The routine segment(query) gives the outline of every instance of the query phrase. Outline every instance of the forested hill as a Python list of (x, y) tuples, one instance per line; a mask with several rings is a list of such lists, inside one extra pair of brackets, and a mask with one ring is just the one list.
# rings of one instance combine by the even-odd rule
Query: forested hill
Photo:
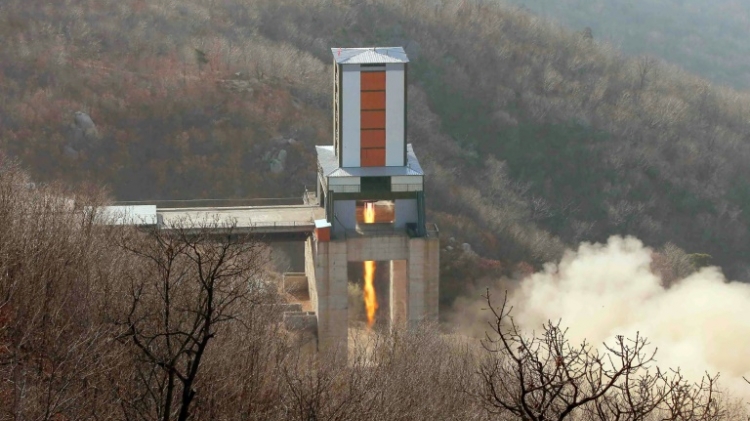
[(750, 2), (734, 0), (561, 0), (557, 1), (537, 0), (509, 0), (510, 3), (523, 6), (535, 13), (562, 23), (573, 29), (582, 30), (590, 28), (595, 38), (606, 39), (624, 51), (635, 55), (650, 54), (659, 57), (718, 83), (746, 90), (750, 88)]
[(484, 5), (458, 0), (435, 2), (390, 0), (357, 1), (227, 0), (71, 0), (63, 2), (4, 0), (0, 7), (0, 147), (5, 155), (19, 158), (37, 180), (108, 184), (114, 198), (125, 200), (291, 196), (314, 184), (314, 144), (330, 144), (331, 46), (404, 45), (410, 58), (408, 135), (427, 172), (429, 218), (439, 224), (445, 237), (469, 243), (481, 258), (446, 251), (443, 290), (447, 298), (463, 287), (455, 281), (491, 271), (510, 272), (559, 258), (566, 245), (606, 239), (610, 234), (631, 234), (658, 248), (671, 241), (691, 253), (708, 253), (734, 276), (745, 276), (750, 248), (750, 190), (748, 162), (750, 155), (750, 96), (712, 87), (708, 82), (647, 59), (630, 59), (576, 32), (554, 27), (515, 7)]

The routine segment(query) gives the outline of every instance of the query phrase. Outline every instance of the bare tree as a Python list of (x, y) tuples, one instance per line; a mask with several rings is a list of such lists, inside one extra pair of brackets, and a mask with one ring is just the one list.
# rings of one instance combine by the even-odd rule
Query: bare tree
[(638, 82), (637, 89), (640, 91), (644, 90), (658, 65), (657, 61), (653, 56), (644, 55), (639, 57), (636, 61), (636, 66)]
[(643, 420), (654, 414), (673, 420), (718, 420), (725, 415), (715, 398), (715, 377), (709, 376), (696, 386), (685, 380), (679, 371), (665, 372), (658, 369), (650, 370), (656, 351), (648, 352), (646, 339), (638, 335), (632, 340), (617, 335), (613, 346), (604, 344), (606, 352), (601, 353), (585, 342), (575, 347), (566, 338), (566, 330), (560, 329), (560, 322), (544, 324), (542, 335), (526, 334), (519, 329), (510, 315), (512, 309), (507, 302), (507, 293), (500, 308), (493, 307), (489, 291), (485, 297), (493, 315), (492, 330), (483, 341), (483, 346), (488, 355), (479, 368), (480, 388), (478, 396), (490, 413), (515, 416), (523, 420), (561, 420), (582, 416), (586, 419), (611, 420)]
[(124, 294), (125, 302), (115, 320), (120, 327), (118, 340), (132, 349), (135, 368), (129, 380), (131, 384), (117, 391), (123, 396), (123, 413), (127, 419), (162, 420), (187, 420), (197, 393), (196, 386), (199, 377), (201, 365), (209, 345), (227, 322), (243, 324), (253, 322), (242, 318), (247, 308), (259, 304), (269, 290), (259, 278), (266, 249), (260, 242), (237, 234), (235, 226), (215, 220), (195, 221), (187, 220), (162, 229), (155, 228), (144, 235), (128, 231), (118, 238), (117, 245), (134, 256), (133, 269), (127, 276), (129, 284)]

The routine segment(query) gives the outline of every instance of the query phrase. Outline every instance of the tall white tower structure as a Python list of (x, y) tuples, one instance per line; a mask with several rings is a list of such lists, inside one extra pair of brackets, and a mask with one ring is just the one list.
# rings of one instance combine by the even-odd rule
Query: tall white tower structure
[(325, 220), (317, 221), (316, 235), (307, 243), (308, 265), (307, 272), (312, 303), (318, 319), (319, 348), (343, 349), (347, 338), (347, 264), (351, 262), (390, 261), (390, 280), (387, 300), (391, 325), (408, 324), (413, 326), (423, 321), (436, 321), (438, 313), (439, 244), (436, 227), (427, 225), (425, 220), (424, 173), (410, 144), (406, 142), (407, 84), (408, 57), (401, 47), (373, 48), (333, 48), (333, 145), (317, 146), (318, 166), (317, 194), (325, 211)]

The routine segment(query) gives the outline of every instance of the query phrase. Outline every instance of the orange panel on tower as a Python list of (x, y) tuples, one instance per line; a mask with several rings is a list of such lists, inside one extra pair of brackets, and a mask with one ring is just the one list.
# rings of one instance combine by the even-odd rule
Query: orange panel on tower
[(360, 80), (361, 84), (360, 91), (385, 91), (386, 87), (386, 78), (385, 71), (378, 71), (374, 72), (361, 72), (361, 78)]
[(385, 129), (386, 113), (385, 111), (366, 111), (362, 110), (360, 114), (361, 114), (361, 129)]
[(361, 149), (372, 148), (385, 148), (385, 143), (386, 139), (385, 130), (381, 129), (376, 130), (361, 130)]
[(385, 166), (385, 148), (378, 148), (376, 149), (361, 149), (361, 167), (380, 167)]
[(385, 108), (386, 100), (385, 91), (365, 91), (361, 93), (361, 110), (384, 110)]

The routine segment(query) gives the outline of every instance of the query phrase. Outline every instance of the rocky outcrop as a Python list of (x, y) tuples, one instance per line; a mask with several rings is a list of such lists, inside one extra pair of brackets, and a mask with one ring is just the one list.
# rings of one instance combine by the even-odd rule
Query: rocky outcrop
[(286, 164), (287, 154), (286, 150), (283, 149), (279, 151), (277, 155), (269, 160), (270, 167), (271, 173), (278, 174), (284, 171)]
[(68, 158), (73, 159), (77, 159), (81, 151), (92, 148), (97, 145), (100, 137), (98, 130), (90, 115), (81, 111), (75, 111), (73, 121), (69, 126), (70, 132), (68, 139), (68, 143), (63, 147), (63, 155)]

